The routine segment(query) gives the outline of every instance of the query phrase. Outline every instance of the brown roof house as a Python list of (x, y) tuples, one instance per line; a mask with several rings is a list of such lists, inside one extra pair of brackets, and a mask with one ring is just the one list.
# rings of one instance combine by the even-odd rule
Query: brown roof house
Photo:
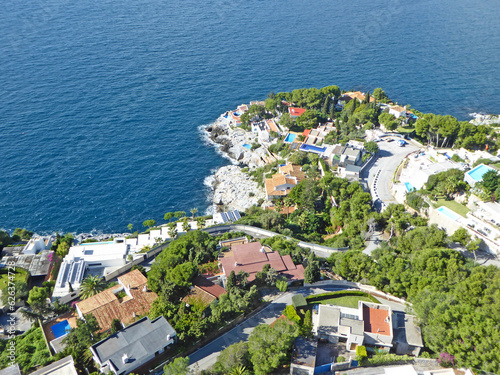
[(279, 172), (273, 175), (272, 178), (265, 178), (265, 184), (266, 192), (268, 200), (274, 199), (278, 198), (283, 197), (289, 194), (292, 188), (302, 181), (305, 177), (305, 173), (301, 170), (301, 166), (289, 164), (279, 167)]
[(189, 294), (185, 297), (183, 299), (184, 302), (190, 304), (197, 300), (204, 302), (207, 305), (213, 301), (217, 299), (222, 295), (226, 293), (225, 289), (202, 276), (196, 276), (192, 281), (193, 286), (192, 287)]
[(265, 264), (269, 264), (273, 268), (281, 275), (286, 277), (289, 282), (303, 280), (304, 276), (304, 268), (301, 264), (295, 266), (289, 254), (282, 257), (277, 251), (273, 251), (268, 247), (264, 247), (259, 241), (250, 243), (231, 246), (231, 251), (220, 254), (219, 259), (223, 272), (225, 276), (223, 280), (233, 271), (237, 274), (240, 270), (249, 273), (247, 281), (251, 282), (255, 280), (256, 273), (262, 271)]
[(118, 285), (114, 286), (76, 304), (76, 310), (80, 318), (84, 319), (84, 315), (91, 314), (95, 316), (102, 332), (110, 329), (113, 319), (118, 319), (124, 324), (132, 323), (137, 317), (148, 313), (154, 300), (158, 298), (157, 294), (147, 289), (147, 279), (139, 270), (135, 270), (118, 277)]

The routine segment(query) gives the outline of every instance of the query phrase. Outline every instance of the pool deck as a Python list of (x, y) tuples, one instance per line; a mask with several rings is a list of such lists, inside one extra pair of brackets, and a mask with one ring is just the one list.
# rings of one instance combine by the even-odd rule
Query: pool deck
[(78, 317), (76, 313), (77, 312), (68, 312), (47, 323), (43, 325), (43, 330), (48, 342), (53, 341), (51, 340), (57, 339), (56, 338), (53, 333), (51, 327), (65, 320), (67, 320), (71, 328), (76, 328), (77, 326), (77, 321)]

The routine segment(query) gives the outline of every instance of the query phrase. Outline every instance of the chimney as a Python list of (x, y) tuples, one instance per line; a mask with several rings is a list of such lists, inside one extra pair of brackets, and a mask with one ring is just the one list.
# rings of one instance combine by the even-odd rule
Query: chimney
[(235, 267), (238, 266), (238, 262), (235, 262), (234, 265)]
[(128, 363), (129, 359), (128, 355), (125, 353), (124, 353), (122, 357), (122, 362), (125, 363), (123, 364)]
[(128, 284), (128, 289), (130, 292), (131, 286), (131, 284)]
[(134, 311), (133, 313), (133, 318), (137, 317), (136, 316), (136, 313)]
[(147, 292), (147, 284), (145, 284), (143, 288), (143, 292)]
[(260, 251), (261, 253), (265, 253), (265, 248), (263, 247), (261, 247)]

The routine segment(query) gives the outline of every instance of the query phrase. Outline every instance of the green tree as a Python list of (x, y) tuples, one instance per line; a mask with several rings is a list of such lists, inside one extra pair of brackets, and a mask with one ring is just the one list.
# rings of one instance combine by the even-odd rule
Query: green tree
[(311, 337), (312, 335), (312, 331), (313, 327), (311, 310), (309, 309), (308, 309), (305, 314), (303, 323), (301, 329), (301, 335), (307, 337)]
[(39, 317), (43, 319), (45, 315), (51, 311), (51, 310), (46, 300), (49, 298), (49, 292), (46, 288), (42, 287), (38, 287), (34, 286), (29, 292), (29, 295), (27, 301), (35, 315), (33, 318)]
[(364, 147), (369, 153), (373, 155), (377, 153), (379, 150), (379, 148), (376, 142), (370, 141), (371, 142), (366, 142), (364, 143)]
[(131, 232), (132, 232), (133, 226), (132, 222), (131, 224), (130, 222), (127, 226), (128, 230)]
[(174, 222), (168, 224), (168, 233), (171, 238), (175, 238), (177, 235), (177, 227), (176, 223), (172, 223)]
[(63, 258), (68, 254), (70, 248), (70, 244), (67, 243), (69, 242), (60, 242), (57, 247), (56, 251), (56, 255), (57, 253), (58, 257)]
[(172, 212), (167, 212), (166, 214), (165, 212), (164, 219), (165, 221), (169, 221), (174, 217), (174, 213)]
[(174, 213), (174, 217), (178, 219), (182, 218), (182, 217), (186, 216), (186, 212), (182, 211), (177, 211), (175, 212)]
[(196, 214), (198, 211), (198, 209), (196, 208), (192, 208), (190, 211), (192, 215), (193, 219), (195, 218)]
[(150, 220), (146, 220), (143, 222), (143, 226), (146, 227), (150, 228), (155, 226), (156, 225), (156, 221), (153, 219), (148, 219)]
[(189, 373), (189, 358), (187, 357), (179, 357), (174, 359), (175, 360), (171, 362), (164, 366), (163, 370), (164, 374), (165, 375), (188, 375)]
[(80, 298), (85, 299), (89, 298), (101, 292), (106, 289), (106, 281), (101, 277), (97, 275), (93, 275), (91, 274), (84, 279), (81, 284), (80, 289)]
[(100, 341), (101, 337), (99, 333), (100, 329), (99, 325), (96, 319), (92, 314), (85, 315), (85, 320), (77, 319), (77, 327), (71, 329), (67, 336), (62, 340), (65, 345), (65, 350), (63, 351), (63, 355), (71, 355), (75, 361), (75, 365), (80, 372), (85, 373), (87, 368), (91, 373), (94, 368), (92, 355), (88, 348), (99, 341)]
[(388, 98), (385, 92), (380, 88), (375, 88), (373, 92), (373, 97), (379, 101), (385, 102)]
[(457, 242), (465, 246), (470, 242), (471, 238), (470, 234), (469, 233), (465, 228), (461, 227), (454, 232), (452, 236), (450, 236), (450, 240), (454, 242)]
[(183, 222), (182, 227), (184, 231), (185, 232), (189, 232), (191, 229), (190, 225), (188, 221), (187, 217), (186, 217)]
[(481, 185), (484, 187), (487, 192), (491, 194), (492, 193), (499, 187), (500, 183), (500, 174), (495, 170), (491, 170), (487, 172), (482, 176), (482, 178)]
[(388, 130), (393, 130), (397, 128), (397, 123), (394, 115), (385, 112), (379, 115), (379, 122)]
[(285, 279), (280, 279), (276, 281), (276, 287), (277, 287), (279, 291), (284, 292), (287, 290), (288, 284), (287, 280)]
[(311, 253), (308, 258), (308, 263), (304, 271), (304, 282), (309, 284), (319, 280), (320, 278), (320, 273), (319, 264), (317, 260), (315, 260), (315, 257), (313, 253)]
[(111, 323), (111, 334), (113, 334), (123, 329), (123, 328), (122, 324), (120, 320), (116, 318), (114, 318)]
[(230, 290), (234, 287), (236, 286), (236, 275), (234, 271), (235, 270), (232, 270), (227, 278), (226, 283), (226, 290)]
[(256, 375), (272, 374), (274, 370), (287, 361), (288, 352), (293, 344), (294, 339), (298, 336), (297, 328), (287, 320), (281, 319), (274, 322), (272, 326), (266, 324), (262, 324), (256, 327), (250, 335), (248, 345), (250, 356), (254, 371)]
[(217, 373), (230, 374), (234, 369), (242, 367), (246, 368), (251, 365), (249, 358), (248, 347), (248, 343), (242, 341), (237, 343), (236, 343), (229, 346), (221, 352), (213, 368)]

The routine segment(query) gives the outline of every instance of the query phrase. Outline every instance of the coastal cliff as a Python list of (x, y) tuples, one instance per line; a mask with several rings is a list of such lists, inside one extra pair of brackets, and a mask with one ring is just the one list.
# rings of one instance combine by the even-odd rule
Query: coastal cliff
[[(261, 199), (266, 199), (264, 188), (259, 186), (248, 174), (242, 171), (243, 166), (251, 170), (264, 166), (268, 162), (270, 157), (266, 147), (270, 142), (264, 142), (251, 132), (246, 131), (238, 127), (233, 128), (222, 115), (216, 122), (202, 129), (208, 142), (214, 146), (224, 155), (230, 159), (233, 165), (221, 167), (208, 179), (213, 192), (213, 212), (232, 210), (243, 211), (256, 204)], [(261, 146), (252, 150), (252, 144), (257, 143)]]

